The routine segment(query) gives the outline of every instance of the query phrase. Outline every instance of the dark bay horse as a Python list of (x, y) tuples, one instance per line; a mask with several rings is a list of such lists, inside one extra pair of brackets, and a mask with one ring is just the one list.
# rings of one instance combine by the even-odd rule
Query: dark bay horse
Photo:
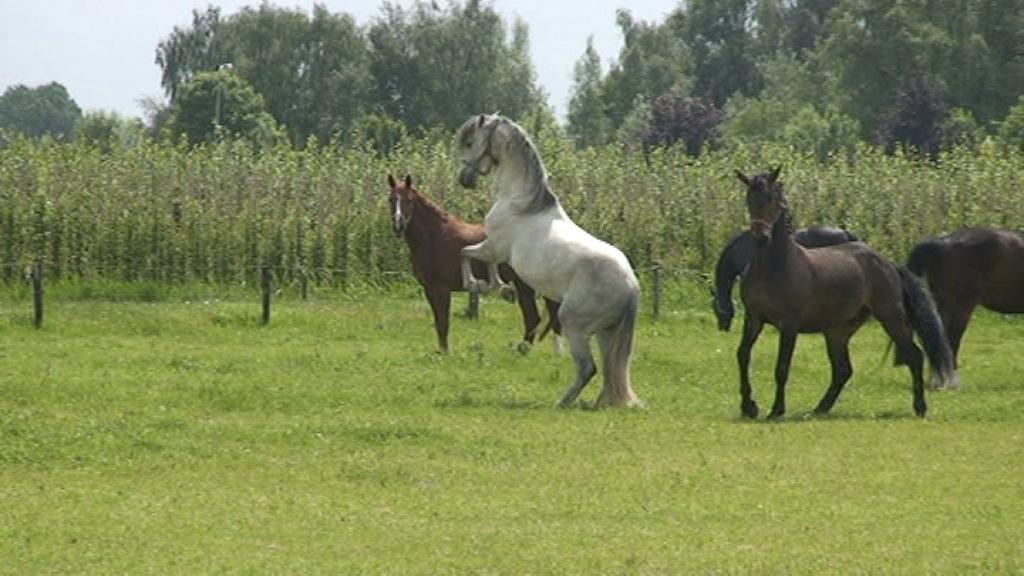
[[(722, 251), (716, 263), (715, 272), (715, 287), (712, 292), (713, 297), (712, 306), (716, 316), (719, 330), (729, 332), (734, 314), (734, 308), (732, 300), (732, 291), (735, 281), (753, 258), (758, 246), (749, 230), (738, 234), (730, 240)], [(841, 228), (825, 226), (814, 226), (794, 231), (793, 237), (796, 242), (806, 248), (815, 248), (860, 240), (857, 236)]]
[[(409, 248), (414, 275), (422, 286), (433, 313), (439, 348), (446, 353), (449, 349), (448, 338), (450, 318), (450, 292), (464, 290), (460, 262), (460, 252), (463, 247), (480, 242), (486, 237), (483, 226), (465, 222), (443, 210), (414, 187), (410, 175), (399, 183), (389, 174), (388, 183), (391, 188), (389, 200), (393, 228), (397, 236), (405, 238)], [(540, 319), (533, 289), (522, 281), (508, 265), (499, 265), (499, 273), (504, 279), (513, 283), (522, 313), (525, 333), (519, 349), (524, 352), (535, 339)], [(549, 314), (549, 328), (556, 333), (560, 333), (557, 302), (545, 299), (546, 307)], [(482, 276), (487, 272), (487, 263), (477, 261), (473, 263), (474, 270)]]
[(1001, 313), (1024, 313), (1024, 235), (1018, 232), (991, 228), (967, 228), (946, 236), (926, 239), (916, 245), (908, 257), (907, 266), (912, 272), (926, 279), (942, 320), (956, 361), (963, 336), (975, 307), (979, 305)]
[(741, 294), (745, 307), (743, 334), (737, 353), (740, 375), (741, 413), (748, 418), (755, 418), (759, 410), (751, 395), (749, 368), (751, 350), (765, 323), (775, 326), (780, 332), (778, 357), (775, 369), (776, 393), (770, 417), (777, 418), (785, 414), (785, 387), (797, 336), (801, 333), (824, 333), (831, 367), (831, 384), (814, 411), (823, 414), (830, 410), (853, 372), (848, 349), (848, 341), (869, 316), (875, 316), (895, 344), (897, 364), (907, 364), (912, 375), (913, 407), (917, 416), (924, 416), (927, 410), (924, 391), (922, 352), (914, 342), (913, 332), (920, 337), (934, 375), (943, 382), (954, 376), (952, 355), (938, 314), (921, 281), (905, 268), (892, 262), (862, 242), (851, 242), (808, 250), (794, 241), (785, 224), (786, 203), (782, 185), (778, 180), (781, 167), (750, 178), (737, 170), (737, 176), (747, 186), (746, 199), (752, 234), (759, 246), (741, 281)]

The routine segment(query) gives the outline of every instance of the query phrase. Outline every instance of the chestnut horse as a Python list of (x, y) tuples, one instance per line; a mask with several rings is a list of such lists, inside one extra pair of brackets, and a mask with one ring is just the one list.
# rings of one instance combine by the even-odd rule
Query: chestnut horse
[[(734, 308), (732, 300), (732, 291), (736, 278), (740, 276), (755, 254), (757, 246), (751, 231), (744, 231), (731, 239), (721, 253), (716, 263), (715, 274), (715, 287), (712, 291), (712, 306), (717, 319), (718, 326), (721, 331), (729, 331), (734, 314)], [(814, 226), (794, 231), (793, 237), (795, 241), (806, 248), (815, 248), (860, 240), (857, 236), (843, 229), (826, 226)]]
[[(450, 296), (452, 291), (464, 291), (460, 265), (460, 252), (463, 247), (482, 241), (486, 236), (482, 226), (465, 222), (443, 210), (414, 187), (410, 175), (399, 183), (389, 174), (388, 183), (390, 187), (389, 203), (393, 228), (397, 236), (404, 237), (409, 247), (414, 275), (422, 286), (433, 313), (439, 348), (444, 352), (449, 352), (448, 336), (450, 319)], [(522, 281), (508, 265), (500, 265), (499, 272), (504, 279), (513, 283), (522, 313), (525, 332), (518, 350), (525, 352), (535, 339), (540, 319), (533, 289)], [(550, 322), (543, 333), (549, 328), (559, 335), (558, 303), (551, 300), (545, 300)], [(473, 268), (482, 275), (487, 271), (487, 263), (476, 261)]]
[(963, 335), (975, 307), (979, 305), (1001, 313), (1024, 313), (1024, 235), (1018, 232), (991, 228), (967, 228), (943, 237), (925, 239), (916, 245), (908, 257), (907, 266), (912, 272), (925, 279), (930, 289), (945, 328), (956, 363)]
[(787, 208), (782, 185), (778, 180), (780, 168), (750, 178), (737, 170), (736, 175), (747, 186), (746, 199), (752, 234), (759, 246), (741, 281), (741, 293), (745, 308), (743, 334), (737, 353), (740, 375), (741, 413), (748, 418), (755, 418), (759, 410), (751, 395), (749, 368), (751, 350), (765, 323), (774, 325), (780, 333), (778, 357), (775, 370), (776, 388), (774, 404), (769, 417), (776, 418), (785, 414), (785, 387), (797, 336), (801, 333), (824, 333), (831, 367), (831, 384), (814, 412), (825, 414), (830, 410), (853, 372), (848, 349), (848, 341), (869, 316), (875, 316), (895, 344), (897, 364), (907, 364), (912, 375), (913, 409), (918, 416), (924, 416), (927, 410), (924, 391), (922, 352), (913, 339), (914, 331), (921, 339), (934, 376), (944, 382), (954, 376), (952, 355), (938, 314), (921, 281), (905, 268), (892, 262), (862, 242), (851, 242), (808, 250), (796, 243), (788, 232), (784, 215)]

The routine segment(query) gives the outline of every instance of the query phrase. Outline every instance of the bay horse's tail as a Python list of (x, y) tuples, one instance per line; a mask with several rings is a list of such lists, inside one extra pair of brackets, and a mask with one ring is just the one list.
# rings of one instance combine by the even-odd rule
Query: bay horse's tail
[(630, 367), (634, 335), (634, 329), (639, 306), (639, 293), (634, 290), (626, 302), (619, 320), (615, 325), (607, 329), (608, 332), (599, 336), (599, 341), (602, 347), (603, 365), (603, 389), (597, 401), (597, 406), (643, 406), (643, 402), (636, 396), (631, 386)]
[(922, 281), (907, 267), (897, 265), (902, 284), (904, 302), (912, 328), (922, 340), (925, 353), (932, 371), (932, 379), (938, 387), (955, 386), (955, 375), (953, 354), (940, 317), (933, 302)]
[(906, 267), (913, 273), (919, 277), (924, 278), (926, 273), (937, 260), (940, 256), (941, 250), (941, 245), (939, 241), (935, 239), (927, 239), (920, 242), (913, 247), (908, 257)]

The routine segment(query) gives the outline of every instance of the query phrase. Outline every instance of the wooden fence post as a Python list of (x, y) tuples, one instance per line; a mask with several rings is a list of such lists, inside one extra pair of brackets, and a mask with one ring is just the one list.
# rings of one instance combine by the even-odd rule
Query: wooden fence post
[(262, 325), (267, 325), (270, 320), (271, 296), (272, 283), (271, 280), (271, 268), (267, 265), (263, 265), (261, 269), (262, 306)]
[(302, 300), (305, 301), (308, 299), (308, 278), (305, 267), (299, 270), (300, 291)]
[(657, 319), (660, 315), (660, 304), (662, 287), (661, 286), (661, 278), (660, 271), (661, 267), (659, 263), (655, 263), (651, 270), (652, 275), (653, 309), (653, 318)]
[(38, 259), (33, 262), (31, 270), (31, 277), (33, 288), (34, 310), (34, 328), (41, 328), (44, 314), (44, 306), (43, 265), (42, 260)]

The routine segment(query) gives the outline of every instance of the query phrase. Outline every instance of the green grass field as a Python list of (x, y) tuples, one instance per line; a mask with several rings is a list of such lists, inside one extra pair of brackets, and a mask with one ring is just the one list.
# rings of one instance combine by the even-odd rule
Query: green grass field
[[(657, 322), (645, 314), (638, 328), (632, 378), (647, 410), (554, 409), (573, 373), (571, 360), (543, 342), (524, 357), (515, 351), (520, 323), (515, 306), (485, 299), (482, 320), (453, 319), (451, 356), (437, 355), (427, 305), (411, 285), (380, 294), (331, 295), (277, 302), (270, 326), (259, 326), (258, 295), (241, 292), (219, 301), (207, 295), (151, 294), (154, 302), (120, 301), (55, 286), (42, 331), (31, 328), (31, 303), (20, 289), (0, 299), (0, 574), (73, 573), (376, 573), (601, 574), (732, 573), (1018, 573), (1024, 571), (1024, 371), (1021, 359), (1024, 319), (978, 313), (962, 349), (961, 390), (929, 394), (929, 417), (913, 417), (907, 369), (891, 367), (880, 327), (869, 323), (853, 340), (854, 377), (829, 418), (807, 417), (825, 388), (829, 370), (820, 336), (800, 338), (789, 385), (789, 414), (782, 422), (740, 420), (734, 351), (739, 335), (717, 332), (702, 288), (682, 286), (670, 290)], [(770, 406), (776, 337), (769, 328), (754, 351), (755, 392), (762, 408)], [(596, 380), (583, 396), (592, 401), (600, 384)]]

